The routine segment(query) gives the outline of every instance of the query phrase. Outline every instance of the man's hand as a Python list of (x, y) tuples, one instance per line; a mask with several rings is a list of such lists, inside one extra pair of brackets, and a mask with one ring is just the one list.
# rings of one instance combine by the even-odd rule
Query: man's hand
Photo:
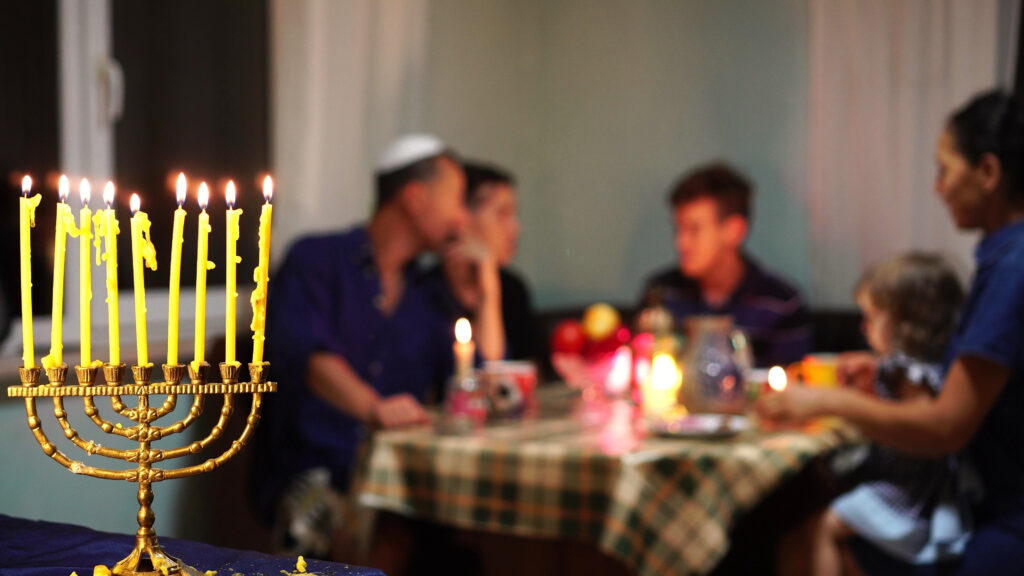
[(837, 360), (836, 376), (840, 385), (853, 388), (872, 393), (878, 365), (878, 359), (874, 354), (864, 351), (841, 353)]
[(411, 394), (404, 393), (378, 399), (374, 406), (373, 413), (374, 423), (385, 429), (427, 423), (429, 418), (424, 408)]

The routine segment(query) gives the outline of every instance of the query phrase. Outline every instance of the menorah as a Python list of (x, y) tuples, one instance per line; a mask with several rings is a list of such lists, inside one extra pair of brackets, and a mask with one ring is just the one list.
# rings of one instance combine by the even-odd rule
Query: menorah
[[(185, 365), (162, 365), (165, 383), (150, 383), (152, 366), (131, 365), (133, 385), (122, 385), (126, 365), (106, 365), (102, 367), (105, 385), (96, 385), (99, 368), (75, 366), (78, 386), (65, 385), (68, 365), (45, 369), (49, 384), (39, 385), (42, 368), (18, 368), (22, 386), (8, 387), (9, 397), (24, 397), (28, 424), (44, 453), (72, 472), (99, 478), (137, 482), (139, 509), (137, 517), (139, 526), (133, 551), (113, 567), (112, 572), (118, 576), (198, 574), (180, 560), (167, 554), (159, 544), (153, 527), (155, 515), (151, 507), (153, 499), (152, 483), (187, 477), (212, 471), (233, 457), (244, 447), (259, 421), (262, 394), (276, 391), (277, 384), (265, 381), (267, 364), (249, 364), (251, 382), (237, 382), (239, 365), (221, 363), (220, 368), (222, 383), (207, 383), (208, 363), (196, 368), (188, 366), (191, 383), (182, 385)], [(216, 457), (199, 464), (171, 469), (156, 468), (153, 464), (200, 453), (221, 436), (233, 411), (234, 394), (252, 394), (252, 402), (244, 430), (228, 449)], [(53, 413), (66, 438), (86, 453), (137, 464), (135, 469), (113, 470), (90, 465), (67, 456), (52, 443), (42, 429), (36, 405), (36, 398), (53, 398)], [(94, 441), (85, 441), (70, 423), (64, 405), (64, 397), (83, 397), (84, 412), (103, 432), (138, 442), (138, 449), (117, 449), (105, 447)], [(218, 421), (203, 439), (174, 449), (161, 450), (151, 447), (154, 442), (185, 431), (203, 412), (204, 396), (223, 395), (223, 404)], [(110, 397), (113, 411), (137, 424), (127, 428), (104, 419), (98, 412), (94, 397)], [(157, 426), (156, 422), (175, 410), (178, 394), (193, 395), (193, 401), (186, 417), (166, 426)], [(149, 406), (149, 398), (154, 395), (167, 395), (159, 408)], [(122, 399), (122, 395), (134, 395), (139, 398), (135, 407), (128, 407)]]
[[(265, 203), (260, 215), (258, 264), (252, 276), (256, 283), (251, 299), (253, 310), (253, 360), (249, 365), (250, 382), (238, 382), (241, 364), (235, 360), (236, 255), (241, 210), (235, 209), (235, 183), (227, 182), (227, 217), (225, 362), (219, 364), (221, 383), (209, 382), (210, 364), (204, 360), (206, 272), (211, 266), (205, 245), (211, 228), (206, 210), (209, 194), (205, 182), (199, 185), (199, 203), (195, 334), (196, 359), (187, 365), (178, 363), (178, 295), (186, 184), (184, 175), (178, 175), (178, 208), (175, 212), (172, 242), (170, 300), (168, 323), (168, 360), (162, 367), (164, 382), (151, 383), (153, 365), (148, 359), (144, 266), (156, 269), (156, 253), (149, 236), (150, 223), (137, 195), (133, 195), (131, 228), (135, 299), (137, 363), (131, 366), (131, 385), (123, 384), (127, 365), (120, 362), (116, 239), (119, 227), (113, 203), (114, 187), (109, 181), (103, 191), (107, 209), (93, 216), (88, 206), (90, 186), (84, 178), (81, 184), (81, 224), (77, 227), (66, 201), (69, 185), (67, 177), (60, 177), (54, 264), (54, 292), (50, 352), (39, 367), (35, 364), (31, 303), (30, 231), (41, 196), (30, 196), (32, 180), (24, 177), (20, 202), (22, 294), (23, 366), (18, 368), (21, 385), (8, 387), (8, 396), (24, 398), (28, 425), (45, 454), (75, 474), (138, 483), (138, 528), (134, 550), (111, 569), (117, 576), (200, 574), (194, 569), (164, 552), (157, 539), (154, 522), (152, 483), (211, 472), (243, 449), (258, 423), (263, 393), (276, 392), (277, 384), (266, 380), (269, 364), (263, 361), (270, 240), (272, 182), (269, 176), (263, 181)], [(66, 235), (80, 237), (81, 363), (75, 367), (78, 385), (67, 385), (68, 365), (62, 361), (62, 304)], [(91, 336), (89, 312), (91, 255), (89, 241), (95, 224), (97, 264), (100, 260), (100, 239), (105, 239), (106, 280), (109, 321), (109, 362), (91, 361)], [(163, 469), (154, 464), (199, 454), (222, 436), (234, 409), (235, 394), (251, 395), (252, 402), (244, 430), (221, 454), (200, 464)], [(71, 459), (54, 445), (43, 430), (36, 403), (37, 398), (53, 398), (53, 414), (67, 439), (85, 454), (135, 464), (135, 469), (114, 470)], [(206, 395), (224, 396), (219, 419), (203, 439), (167, 450), (153, 448), (154, 443), (188, 429), (202, 413)], [(82, 396), (84, 413), (104, 433), (138, 443), (137, 449), (108, 448), (93, 440), (86, 441), (70, 423), (63, 399)], [(112, 410), (135, 425), (126, 427), (103, 418), (97, 408), (95, 397), (109, 397)], [(165, 426), (156, 423), (176, 410), (179, 395), (193, 395), (192, 404), (186, 416)], [(151, 396), (166, 396), (159, 408), (150, 406)], [(137, 403), (129, 408), (122, 396), (137, 396)], [(49, 384), (38, 382), (44, 369)], [(103, 385), (96, 381), (102, 365)], [(187, 369), (190, 383), (182, 384)]]

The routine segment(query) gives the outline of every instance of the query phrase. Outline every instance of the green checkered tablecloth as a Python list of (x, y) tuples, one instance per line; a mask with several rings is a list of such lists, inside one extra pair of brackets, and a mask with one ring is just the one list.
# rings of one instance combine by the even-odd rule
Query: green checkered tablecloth
[(856, 439), (847, 427), (822, 423), (802, 429), (768, 433), (752, 430), (724, 440), (665, 438), (644, 434), (642, 417), (623, 403), (580, 411), (561, 411), (516, 422), (490, 425), (467, 436), (444, 435), (431, 428), (378, 432), (372, 436), (362, 464), (359, 504), (461, 527), (531, 536), (582, 539), (619, 558), (641, 575), (707, 573), (725, 554), (729, 545), (729, 531), (736, 519), (814, 458)]

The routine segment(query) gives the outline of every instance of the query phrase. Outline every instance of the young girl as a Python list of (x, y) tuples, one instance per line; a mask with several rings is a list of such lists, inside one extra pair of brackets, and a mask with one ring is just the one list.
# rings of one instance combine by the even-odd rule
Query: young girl
[[(878, 445), (872, 445), (863, 470), (869, 480), (835, 500), (829, 509), (809, 522), (801, 539), (802, 547), (813, 541), (811, 553), (805, 548), (780, 555), (783, 563), (803, 564), (782, 567), (784, 572), (805, 572), (821, 575), (859, 572), (857, 563), (847, 549), (848, 543), (863, 541), (908, 564), (931, 564), (953, 559), (963, 551), (968, 535), (967, 507), (961, 505), (960, 465), (955, 457), (928, 459), (909, 456)], [(880, 357), (873, 389), (875, 395), (885, 400), (908, 403), (931, 399), (940, 392), (942, 381), (941, 361), (964, 295), (956, 275), (940, 257), (922, 253), (912, 253), (883, 261), (866, 272), (856, 286), (855, 297), (864, 317), (862, 328), (869, 345)], [(816, 390), (807, 401), (828, 400), (819, 396), (833, 394), (835, 390)], [(766, 398), (762, 408), (770, 408), (771, 398)]]

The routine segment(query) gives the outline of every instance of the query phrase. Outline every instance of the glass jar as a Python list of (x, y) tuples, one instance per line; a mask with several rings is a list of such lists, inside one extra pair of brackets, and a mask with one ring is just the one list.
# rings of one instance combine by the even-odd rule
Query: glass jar
[(463, 375), (456, 374), (450, 378), (447, 384), (444, 405), (444, 430), (450, 433), (466, 433), (474, 430), (483, 424), (486, 418), (488, 401), (486, 391), (473, 371)]
[(678, 400), (692, 413), (724, 413), (741, 414), (746, 408), (746, 385), (744, 376), (751, 366), (751, 357), (747, 337), (742, 331), (734, 328), (732, 316), (699, 316), (686, 319), (689, 347), (684, 357), (683, 378)]

